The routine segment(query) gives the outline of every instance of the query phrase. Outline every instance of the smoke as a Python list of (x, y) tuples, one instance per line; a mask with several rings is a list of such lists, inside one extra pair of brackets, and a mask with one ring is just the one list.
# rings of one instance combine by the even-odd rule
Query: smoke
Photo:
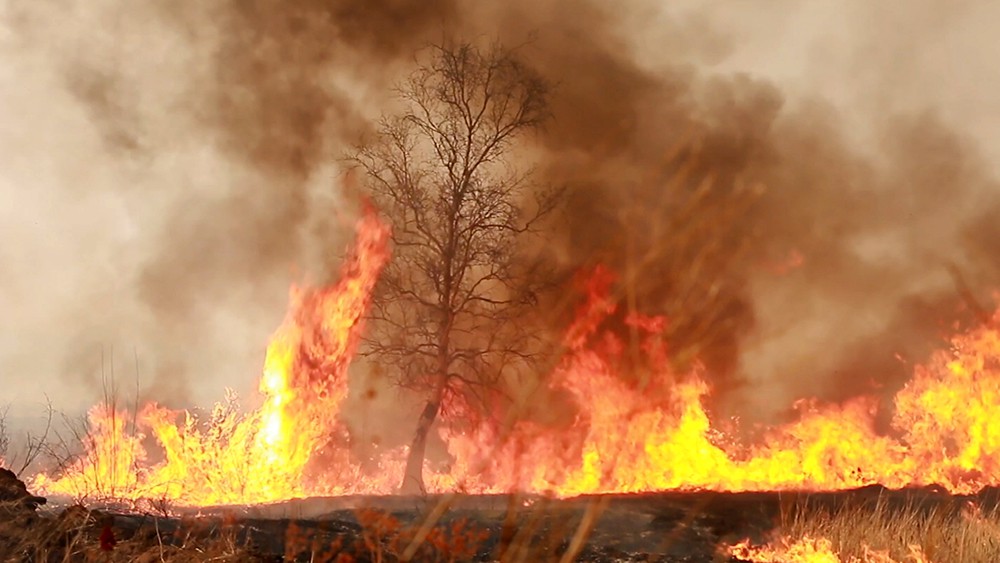
[(170, 2), (130, 3), (107, 0), (78, 5), (61, 1), (3, 3), (2, 168), (3, 277), (0, 295), (5, 335), (0, 372), (9, 400), (32, 412), (47, 392), (59, 408), (76, 412), (96, 400), (113, 371), (123, 398), (131, 399), (134, 378), (142, 384), (141, 396), (170, 404), (204, 404), (219, 398), (223, 384), (245, 393), (253, 389), (269, 333), (280, 323), (290, 283), (304, 278), (321, 284), (344, 252), (350, 225), (349, 208), (338, 189), (337, 163), (347, 138), (358, 136), (386, 96), (394, 67), (437, 32), (454, 11), (447, 2), (398, 2), (380, 9), (366, 2), (201, 1), (182, 9)]
[[(988, 292), (997, 285), (995, 228), (990, 220), (1000, 204), (1000, 185), (986, 155), (997, 152), (996, 139), (977, 123), (976, 114), (991, 119), (987, 93), (1000, 84), (998, 73), (983, 62), (993, 40), (984, 24), (996, 9), (976, 3), (921, 3), (919, 10), (827, 2), (773, 14), (758, 7), (716, 13), (711, 6), (689, 3), (684, 8), (658, 9), (654, 3), (633, 2), (625, 13), (565, 2), (523, 3), (489, 16), (514, 38), (538, 31), (522, 51), (547, 76), (554, 77), (553, 121), (539, 142), (545, 180), (571, 187), (568, 211), (554, 226), (558, 259), (569, 272), (600, 261), (623, 273), (622, 304), (670, 318), (668, 341), (682, 367), (695, 358), (706, 365), (722, 408), (752, 418), (767, 418), (783, 411), (797, 397), (813, 394), (832, 401), (881, 389), (889, 397), (932, 349), (944, 346), (955, 321), (976, 322), (975, 308), (992, 306)], [(825, 29), (832, 20), (828, 36), (815, 38), (805, 30)], [(960, 105), (968, 99), (979, 103), (978, 113)]]
[(939, 344), (964, 303), (954, 271), (983, 303), (997, 283), (997, 186), (989, 159), (1000, 155), (993, 98), (1000, 79), (987, 57), (995, 8), (970, 2), (922, 2), (903, 10), (867, 3), (815, 2), (794, 10), (687, 3), (669, 9), (649, 0), (634, 0), (611, 9), (594, 2), (560, 0), (462, 4), (448, 1), (276, 0), (211, 0), (181, 8), (174, 3), (101, 0), (80, 5), (54, 1), (4, 3), (1, 39), (0, 220), (4, 226), (0, 296), (6, 340), (0, 349), (0, 377), (15, 402), (38, 401), (39, 387), (74, 408), (91, 403), (110, 364), (120, 380), (137, 370), (150, 398), (187, 405), (217, 399), (222, 385), (252, 390), (268, 334), (282, 319), (288, 283), (304, 278), (322, 281), (343, 252), (349, 206), (339, 189), (338, 157), (391, 103), (390, 87), (407, 69), (416, 48), (444, 38), (504, 41), (553, 82), (552, 120), (532, 148), (541, 182), (569, 187), (568, 210), (552, 222), (553, 261), (566, 273), (602, 261), (622, 272), (624, 301), (671, 318), (670, 343), (681, 363), (701, 359), (733, 412), (775, 414), (804, 393), (837, 399), (873, 388), (898, 386), (926, 350)]

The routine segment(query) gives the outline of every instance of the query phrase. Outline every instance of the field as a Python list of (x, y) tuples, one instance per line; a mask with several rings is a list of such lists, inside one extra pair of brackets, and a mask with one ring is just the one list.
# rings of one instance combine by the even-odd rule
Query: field
[[(738, 493), (680, 492), (627, 495), (596, 495), (560, 500), (526, 496), (455, 495), (311, 498), (266, 505), (186, 509), (161, 506), (159, 511), (109, 504), (80, 507), (55, 498), (35, 511), (7, 485), (0, 545), (5, 561), (502, 561), (825, 562), (845, 561), (986, 562), (1000, 559), (999, 490), (988, 489), (975, 496), (954, 496), (932, 488), (892, 491), (878, 487), (826, 493)], [(730, 547), (747, 539), (754, 546), (770, 544), (768, 553), (745, 551), (738, 558)], [(812, 552), (816, 545), (829, 547), (829, 553)]]

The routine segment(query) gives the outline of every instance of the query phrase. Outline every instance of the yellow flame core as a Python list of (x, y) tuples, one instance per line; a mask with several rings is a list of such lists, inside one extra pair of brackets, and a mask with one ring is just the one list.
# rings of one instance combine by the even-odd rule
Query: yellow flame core
[[(606, 345), (608, 336), (596, 333), (593, 311), (607, 311), (602, 296), (597, 296), (569, 333), (567, 344), (571, 351), (550, 379), (552, 387), (570, 392), (582, 413), (571, 427), (558, 432), (539, 432), (525, 424), (514, 430), (500, 447), (506, 453), (485, 461), (478, 455), (494, 436), (447, 435), (453, 457), (466, 462), (465, 471), (475, 476), (478, 459), (487, 478), (472, 479), (485, 491), (508, 488), (570, 496), (587, 493), (709, 489), (734, 491), (807, 489), (839, 490), (879, 483), (891, 488), (936, 484), (956, 493), (973, 493), (985, 486), (1000, 483), (1000, 382), (1000, 314), (992, 326), (983, 326), (953, 338), (951, 350), (937, 352), (896, 396), (892, 437), (875, 431), (876, 399), (862, 396), (838, 405), (824, 405), (812, 399), (798, 402), (799, 420), (770, 430), (760, 442), (744, 448), (733, 444), (713, 429), (703, 403), (710, 389), (698, 372), (675, 375), (663, 361), (644, 388), (615, 373), (623, 347)], [(659, 336), (656, 323), (636, 323), (648, 331), (647, 353), (653, 356)], [(499, 460), (519, 456), (532, 462), (512, 466)]]
[[(357, 342), (359, 322), (366, 311), (375, 282), (388, 257), (388, 229), (371, 213), (359, 220), (357, 248), (344, 267), (339, 284), (319, 290), (292, 289), (290, 311), (268, 346), (260, 388), (264, 401), (259, 410), (242, 415), (231, 402), (217, 405), (208, 421), (201, 425), (188, 413), (178, 413), (150, 404), (137, 415), (136, 426), (150, 431), (163, 450), (164, 460), (152, 466), (146, 464), (141, 435), (126, 428), (127, 417), (119, 410), (96, 406), (89, 414), (90, 430), (83, 455), (56, 480), (40, 474), (33, 485), (45, 494), (60, 493), (80, 497), (166, 498), (187, 505), (267, 502), (306, 495), (307, 465), (313, 455), (327, 447), (339, 428), (339, 407), (347, 393), (346, 369)], [(326, 492), (338, 492), (333, 483)]]
[[(935, 483), (962, 494), (1000, 483), (1000, 339), (1000, 319), (955, 337), (949, 350), (936, 352), (895, 397), (891, 436), (877, 432), (875, 422), (876, 399), (861, 397), (833, 406), (806, 399), (797, 403), (798, 420), (772, 429), (757, 443), (741, 446), (713, 427), (703, 400), (712, 391), (699, 370), (679, 375), (671, 370), (662, 341), (664, 319), (633, 316), (626, 320), (640, 336), (646, 372), (643, 377), (618, 372), (628, 347), (600, 326), (617, 307), (609, 296), (611, 275), (598, 271), (586, 287), (589, 296), (565, 337), (566, 355), (547, 379), (550, 388), (572, 398), (578, 412), (569, 426), (549, 429), (529, 420), (502, 427), (487, 417), (458, 431), (445, 420), (438, 430), (453, 459), (448, 471), (425, 470), (430, 491), (507, 492), (512, 490), (566, 496), (588, 493), (697, 489), (732, 490), (844, 489), (879, 483), (892, 488)], [(268, 347), (259, 387), (264, 402), (258, 410), (242, 414), (230, 400), (218, 405), (206, 422), (150, 404), (137, 413), (134, 429), (123, 412), (96, 406), (90, 413), (90, 430), (84, 455), (57, 479), (41, 474), (33, 484), (42, 494), (109, 495), (130, 498), (167, 498), (179, 504), (261, 503), (302, 496), (359, 493), (392, 494), (401, 481), (406, 448), (388, 451), (376, 472), (366, 472), (349, 456), (347, 433), (338, 417), (347, 392), (347, 370), (377, 278), (388, 259), (388, 229), (369, 213), (358, 222), (358, 243), (337, 284), (321, 289), (292, 289), (289, 313)], [(164, 458), (152, 464), (143, 445), (147, 433), (158, 442)], [(462, 405), (452, 405), (445, 416), (461, 417)]]

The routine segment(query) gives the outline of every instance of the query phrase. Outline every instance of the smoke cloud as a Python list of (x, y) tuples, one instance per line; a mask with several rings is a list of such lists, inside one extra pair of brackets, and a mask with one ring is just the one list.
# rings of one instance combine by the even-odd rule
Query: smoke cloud
[[(992, 40), (981, 23), (991, 8), (970, 2), (946, 7), (926, 2), (918, 13), (857, 4), (816, 6), (787, 13), (713, 13), (712, 8), (662, 10), (640, 2), (625, 16), (550, 3), (557, 13), (574, 14), (544, 29), (525, 50), (547, 76), (557, 76), (553, 122), (541, 141), (547, 180), (571, 185), (570, 207), (554, 232), (562, 242), (560, 258), (570, 271), (596, 261), (611, 264), (624, 275), (623, 303), (632, 298), (641, 311), (666, 314), (671, 321), (669, 342), (681, 364), (695, 358), (707, 365), (721, 408), (751, 418), (774, 416), (805, 394), (835, 400), (880, 390), (890, 397), (932, 349), (944, 346), (955, 322), (977, 322), (975, 308), (992, 308), (989, 291), (997, 286), (995, 228), (988, 225), (1000, 202), (1000, 187), (987, 157), (996, 140), (970, 133), (970, 112), (949, 106), (960, 98), (978, 101), (985, 116), (988, 87), (998, 85), (997, 71), (986, 68), (978, 58)], [(810, 38), (802, 29), (821, 29), (830, 18), (840, 23), (835, 40)], [(512, 12), (504, 30), (539, 18)], [(954, 90), (941, 89), (942, 76), (955, 77)], [(968, 53), (969, 65), (957, 63), (955, 49)], [(743, 44), (763, 58), (748, 60)], [(787, 52), (806, 52), (793, 62)], [(533, 3), (524, 12), (538, 13)]]
[[(381, 105), (361, 101), (385, 99), (395, 68), (440, 30), (454, 10), (447, 2), (402, 2), (380, 9), (366, 2), (205, 2), (180, 9), (171, 3), (130, 4), (109, 0), (78, 6), (57, 2), (9, 2), (4, 4), (2, 158), (4, 249), (3, 303), (5, 340), (0, 369), (10, 400), (33, 411), (46, 391), (61, 409), (79, 410), (96, 400), (114, 368), (119, 387), (129, 391), (136, 376), (145, 387), (142, 396), (175, 405), (204, 404), (217, 399), (224, 384), (245, 392), (253, 389), (269, 333), (281, 322), (290, 281), (308, 279), (321, 284), (342, 255), (351, 222), (337, 188), (337, 164), (347, 138), (355, 138)], [(26, 381), (45, 382), (41, 387), (21, 385)]]
[[(975, 301), (986, 304), (998, 280), (1000, 190), (991, 163), (1000, 155), (995, 102), (1000, 76), (988, 58), (997, 8), (980, 3), (922, 1), (899, 9), (865, 2), (814, 2), (791, 10), (691, 2), (669, 8), (648, 0), (631, 0), (612, 9), (580, 1), (480, 3), (405, 0), (205, 1), (181, 8), (175, 3), (102, 0), (80, 4), (7, 0), (0, 22), (0, 213), (0, 304), (5, 341), (0, 345), (0, 379), (13, 403), (37, 402), (45, 391), (63, 408), (83, 408), (99, 396), (102, 369), (127, 382), (137, 370), (145, 397), (180, 405), (208, 403), (227, 385), (247, 394), (254, 387), (267, 337), (281, 320), (290, 281), (328, 277), (344, 250), (351, 205), (342, 196), (339, 157), (391, 104), (391, 90), (422, 45), (450, 38), (505, 42), (552, 82), (552, 120), (530, 147), (540, 182), (568, 187), (567, 210), (551, 222), (552, 259), (565, 273), (600, 262), (621, 272), (623, 301), (671, 318), (669, 341), (679, 362), (703, 361), (718, 389), (719, 408), (738, 414), (777, 415), (803, 393), (834, 399), (897, 385)], [(561, 303), (551, 303), (553, 319), (562, 319)]]

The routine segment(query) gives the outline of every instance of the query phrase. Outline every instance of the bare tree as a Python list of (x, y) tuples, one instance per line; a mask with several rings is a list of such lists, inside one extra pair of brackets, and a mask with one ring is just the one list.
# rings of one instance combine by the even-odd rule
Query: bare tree
[(537, 359), (533, 336), (518, 320), (535, 301), (537, 288), (519, 249), (522, 240), (555, 205), (557, 192), (537, 189), (530, 184), (530, 172), (519, 169), (513, 158), (518, 138), (541, 125), (547, 116), (547, 83), (519, 60), (514, 52), (497, 46), (484, 50), (469, 44), (437, 46), (397, 90), (403, 109), (400, 115), (382, 118), (375, 138), (357, 151), (354, 160), (366, 174), (369, 195), (393, 226), (393, 259), (381, 278), (374, 303), (367, 352), (405, 387), (423, 394), (426, 400), (413, 437), (402, 487), (404, 492), (423, 491), (422, 471), (428, 434), (443, 407), (458, 405), (483, 414), (501, 388), (505, 372)]
[(40, 433), (26, 432), (22, 441), (18, 445), (21, 453), (8, 456), (11, 442), (6, 419), (9, 411), (9, 405), (0, 408), (0, 466), (4, 466), (15, 473), (19, 477), (49, 448), (49, 437), (55, 411), (47, 397), (45, 425)]

